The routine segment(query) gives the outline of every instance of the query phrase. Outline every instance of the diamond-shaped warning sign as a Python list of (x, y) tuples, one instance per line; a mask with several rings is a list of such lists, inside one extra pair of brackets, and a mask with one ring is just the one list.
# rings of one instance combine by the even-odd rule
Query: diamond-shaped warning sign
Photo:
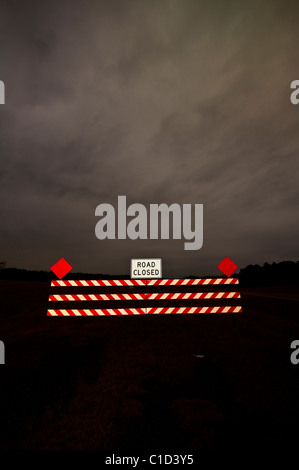
[(236, 264), (227, 257), (225, 257), (218, 266), (219, 269), (229, 278), (238, 267)]
[(62, 279), (66, 274), (72, 270), (72, 266), (63, 258), (62, 258), (50, 268), (53, 273), (60, 279)]

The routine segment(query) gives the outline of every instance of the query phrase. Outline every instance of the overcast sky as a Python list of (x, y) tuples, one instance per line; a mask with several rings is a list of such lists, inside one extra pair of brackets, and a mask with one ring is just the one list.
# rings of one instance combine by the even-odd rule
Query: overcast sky
[[(163, 277), (182, 277), (189, 274), (216, 274), (219, 262), (227, 255), (241, 268), (249, 264), (298, 259), (299, 147), (299, 107), (290, 103), (290, 83), (299, 77), (299, 1), (275, 0), (220, 1), (186, 0), (70, 0), (0, 0), (0, 78), (6, 86), (6, 104), (0, 106), (0, 259), (6, 260), (9, 267), (47, 270), (61, 257), (66, 258), (75, 271), (115, 273), (129, 273), (129, 259), (136, 257), (161, 257), (163, 261)], [(117, 195), (127, 195), (128, 204), (139, 202), (148, 207), (152, 203), (204, 204), (203, 247), (197, 251), (184, 251), (184, 240), (119, 240), (99, 241), (95, 235), (95, 206), (107, 202), (117, 207)]]

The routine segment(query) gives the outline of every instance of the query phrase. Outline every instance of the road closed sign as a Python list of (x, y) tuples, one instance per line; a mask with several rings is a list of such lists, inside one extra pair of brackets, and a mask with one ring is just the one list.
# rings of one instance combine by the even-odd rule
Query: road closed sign
[(143, 279), (162, 278), (162, 259), (131, 259), (131, 279)]

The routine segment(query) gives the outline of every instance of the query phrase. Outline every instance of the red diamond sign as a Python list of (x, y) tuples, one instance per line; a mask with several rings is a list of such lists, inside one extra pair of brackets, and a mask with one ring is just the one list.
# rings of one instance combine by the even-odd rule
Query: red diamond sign
[(53, 273), (60, 279), (62, 279), (68, 272), (72, 270), (72, 266), (63, 258), (62, 258), (57, 262), (50, 268)]
[(237, 268), (238, 266), (232, 261), (227, 257), (225, 257), (218, 266), (219, 269), (228, 277), (230, 277)]

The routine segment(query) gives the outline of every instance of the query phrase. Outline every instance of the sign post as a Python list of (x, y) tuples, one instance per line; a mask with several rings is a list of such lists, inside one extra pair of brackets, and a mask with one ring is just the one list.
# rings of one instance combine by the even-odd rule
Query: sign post
[[(144, 259), (131, 259), (131, 274), (130, 272), (131, 279), (146, 279), (146, 287), (147, 285), (147, 279), (162, 278), (162, 259), (155, 259), (148, 258)], [(148, 297), (148, 293), (146, 291), (145, 299), (146, 301)], [(146, 310), (147, 313), (147, 307)]]

